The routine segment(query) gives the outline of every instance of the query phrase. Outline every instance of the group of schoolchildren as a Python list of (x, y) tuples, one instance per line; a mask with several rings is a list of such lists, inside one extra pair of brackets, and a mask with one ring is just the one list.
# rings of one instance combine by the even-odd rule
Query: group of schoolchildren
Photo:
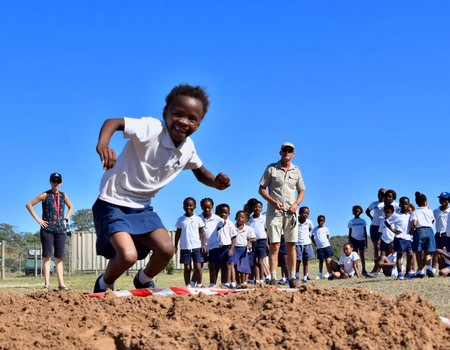
[[(433, 211), (428, 208), (427, 196), (418, 192), (415, 193), (416, 208), (407, 197), (401, 197), (399, 203), (395, 202), (397, 195), (394, 190), (379, 189), (378, 194), (378, 201), (371, 203), (365, 212), (371, 220), (370, 237), (374, 247), (375, 264), (371, 272), (366, 271), (365, 250), (368, 246), (368, 237), (365, 220), (360, 217), (364, 212), (360, 204), (352, 207), (354, 218), (349, 221), (348, 243), (344, 244), (342, 257), (337, 261), (333, 260), (334, 255), (329, 240), (330, 232), (325, 225), (325, 216), (319, 214), (316, 228), (309, 218), (310, 211), (308, 207), (300, 207), (298, 215), (298, 229), (296, 278), (300, 280), (300, 267), (303, 262), (303, 285), (309, 280), (308, 261), (316, 256), (319, 260), (319, 275), (315, 278), (344, 279), (354, 276), (375, 278), (382, 274), (386, 276), (394, 276), (398, 279), (433, 277), (437, 274), (437, 266), (441, 276), (450, 276), (450, 229), (447, 225), (450, 209), (449, 205), (450, 193), (442, 192), (439, 197), (440, 207)], [(185, 284), (190, 287), (203, 287), (202, 276), (203, 265), (207, 262), (210, 274), (209, 287), (216, 286), (219, 273), (221, 271), (221, 285), (232, 288), (249, 283), (270, 283), (270, 274), (266, 259), (270, 242), (267, 237), (262, 203), (252, 197), (243, 208), (236, 213), (234, 224), (230, 219), (230, 207), (226, 204), (217, 205), (213, 214), (214, 204), (212, 198), (205, 198), (200, 203), (202, 212), (198, 217), (194, 212), (197, 203), (193, 197), (184, 199), (183, 206), (185, 213), (176, 222), (175, 251), (180, 247), (180, 263), (184, 264), (184, 276)], [(279, 258), (279, 264), (283, 276), (278, 284), (288, 284), (287, 257), (282, 236)], [(436, 234), (432, 231), (434, 221), (436, 225)], [(362, 270), (361, 274), (358, 265), (361, 260)], [(313, 244), (317, 248), (314, 254)], [(404, 255), (406, 259), (406, 268), (404, 264)], [(325, 262), (326, 273), (323, 272)]]

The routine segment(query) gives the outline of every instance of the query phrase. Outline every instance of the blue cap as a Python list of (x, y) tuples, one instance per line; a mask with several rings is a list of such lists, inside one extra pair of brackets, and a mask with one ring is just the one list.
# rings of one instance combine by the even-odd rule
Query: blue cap
[(448, 192), (443, 192), (437, 197), (440, 198), (450, 199), (450, 193)]

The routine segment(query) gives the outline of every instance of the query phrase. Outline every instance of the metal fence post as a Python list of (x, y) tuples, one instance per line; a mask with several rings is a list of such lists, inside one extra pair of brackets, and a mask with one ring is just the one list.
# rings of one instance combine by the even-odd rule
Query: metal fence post
[(3, 240), (0, 242), (1, 246), (1, 279), (5, 279), (5, 240)]

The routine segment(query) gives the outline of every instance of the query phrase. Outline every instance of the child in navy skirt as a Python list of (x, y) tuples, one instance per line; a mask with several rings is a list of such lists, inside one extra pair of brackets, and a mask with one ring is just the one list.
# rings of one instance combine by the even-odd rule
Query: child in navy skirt
[(238, 283), (247, 283), (249, 275), (251, 272), (250, 258), (249, 260), (248, 250), (252, 249), (252, 242), (256, 241), (256, 237), (252, 228), (245, 224), (248, 220), (248, 213), (242, 210), (237, 212), (235, 219), (236, 221), (236, 228), (237, 232), (236, 241), (236, 245), (234, 251), (234, 260), (235, 268), (238, 273), (235, 274), (239, 276)]
[[(133, 281), (136, 288), (148, 288), (154, 286), (153, 278), (167, 266), (174, 253), (174, 246), (159, 217), (150, 205), (151, 200), (155, 194), (172, 180), (184, 169), (192, 170), (197, 180), (209, 186), (222, 190), (231, 185), (227, 175), (220, 173), (215, 177), (204, 167), (189, 136), (197, 131), (208, 109), (209, 103), (208, 94), (201, 88), (188, 85), (179, 85), (172, 89), (166, 99), (166, 105), (163, 111), (163, 121), (148, 117), (139, 119), (127, 118), (107, 119), (101, 128), (97, 148), (105, 172), (101, 180), (99, 197), (93, 207), (94, 220), (97, 237), (97, 253), (109, 259), (105, 273), (98, 278), (95, 284), (94, 292), (103, 292), (108, 288), (113, 289), (115, 281), (139, 259), (144, 258), (152, 249), (152, 255), (146, 267), (138, 272)], [(117, 131), (123, 131), (124, 138), (129, 139), (118, 159), (114, 150), (109, 147), (111, 137)]]

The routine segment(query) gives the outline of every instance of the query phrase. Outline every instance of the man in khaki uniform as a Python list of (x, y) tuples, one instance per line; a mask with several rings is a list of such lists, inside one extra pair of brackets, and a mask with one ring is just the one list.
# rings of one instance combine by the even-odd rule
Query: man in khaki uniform
[(280, 152), (281, 158), (278, 162), (270, 164), (266, 169), (260, 181), (259, 194), (268, 202), (266, 220), (267, 231), (270, 242), (269, 255), (269, 264), (271, 275), (271, 285), (276, 285), (277, 281), (278, 254), (280, 248), (281, 234), (284, 232), (286, 244), (289, 275), (289, 284), (291, 288), (298, 287), (298, 282), (295, 278), (296, 262), (296, 251), (295, 244), (298, 239), (298, 228), (297, 211), (304, 197), (304, 192), (305, 188), (302, 176), (299, 168), (290, 162), (295, 155), (294, 146), (291, 142), (282, 143)]

